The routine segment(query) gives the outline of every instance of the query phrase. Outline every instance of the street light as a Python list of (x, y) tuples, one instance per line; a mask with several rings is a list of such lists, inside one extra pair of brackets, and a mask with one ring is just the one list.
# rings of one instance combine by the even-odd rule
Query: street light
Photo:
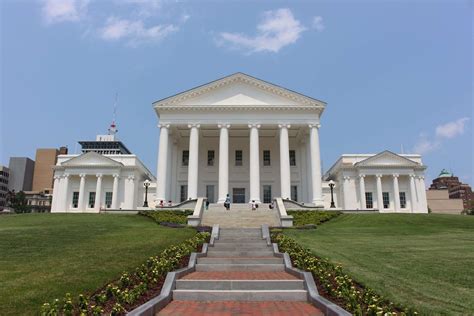
[(330, 208), (335, 208), (335, 205), (333, 195), (333, 189), (335, 186), (335, 182), (332, 180), (329, 181), (329, 185), (331, 192), (331, 201)]
[(150, 187), (151, 182), (147, 179), (146, 179), (143, 184), (145, 188), (145, 198), (144, 202), (143, 207), (148, 207), (147, 197), (148, 189), (149, 185)]

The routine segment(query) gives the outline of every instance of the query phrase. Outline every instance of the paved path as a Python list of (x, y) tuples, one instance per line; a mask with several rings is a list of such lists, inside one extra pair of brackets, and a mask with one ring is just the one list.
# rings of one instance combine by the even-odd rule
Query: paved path
[(307, 292), (304, 287), (304, 282), (292, 275), (285, 272), (282, 258), (274, 257), (272, 250), (261, 237), (260, 229), (229, 229), (222, 229), (214, 247), (209, 247), (208, 256), (199, 258), (196, 265), (196, 272), (187, 275), (176, 281), (176, 288), (173, 292), (173, 301), (157, 314), (160, 315), (184, 315), (188, 316), (207, 315), (318, 315), (323, 315), (321, 311), (307, 302)]

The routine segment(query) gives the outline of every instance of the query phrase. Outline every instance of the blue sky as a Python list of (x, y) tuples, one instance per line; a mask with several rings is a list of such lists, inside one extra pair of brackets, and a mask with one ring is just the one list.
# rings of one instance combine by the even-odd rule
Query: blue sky
[(242, 72), (328, 102), (322, 118), (321, 145), (323, 164), (325, 171), (343, 153), (375, 153), (385, 150), (423, 153), (429, 182), (443, 168), (450, 169), (465, 182), (473, 184), (473, 173), (472, 6), (466, 1), (229, 1), (110, 0), (18, 1), (1, 1), (1, 164), (8, 164), (9, 156), (34, 156), (36, 148), (67, 145), (73, 154), (78, 140), (94, 139), (96, 134), (105, 133), (111, 120), (115, 93), (119, 94), (117, 118), (120, 139), (155, 173), (158, 141), (157, 119), (150, 104), (154, 101), (235, 72)]

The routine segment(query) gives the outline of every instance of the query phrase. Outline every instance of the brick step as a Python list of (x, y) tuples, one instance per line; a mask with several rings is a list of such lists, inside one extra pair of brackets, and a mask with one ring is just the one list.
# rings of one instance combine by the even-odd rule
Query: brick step
[(225, 251), (218, 250), (216, 251), (214, 250), (210, 247), (207, 254), (207, 257), (261, 257), (266, 257), (271, 256), (273, 255), (273, 251), (269, 249), (267, 250), (257, 250), (253, 251), (251, 250), (245, 251), (241, 251), (236, 248), (235, 250)]
[(253, 271), (284, 271), (284, 264), (204, 264), (198, 263), (200, 264), (196, 264), (196, 271)]
[(194, 272), (186, 275), (181, 279), (204, 280), (299, 280), (297, 277), (284, 271), (270, 272), (239, 271), (214, 271), (210, 272)]
[(181, 279), (176, 281), (176, 290), (224, 290), (228, 291), (239, 290), (304, 290), (304, 280), (185, 280)]
[(190, 301), (307, 301), (307, 290), (234, 290), (230, 291), (220, 290), (196, 290), (173, 290), (173, 300)]
[(212, 264), (264, 264), (279, 263), (283, 263), (283, 258), (273, 257), (247, 258), (243, 257), (204, 257), (202, 258), (198, 258), (197, 263), (199, 264), (203, 263)]

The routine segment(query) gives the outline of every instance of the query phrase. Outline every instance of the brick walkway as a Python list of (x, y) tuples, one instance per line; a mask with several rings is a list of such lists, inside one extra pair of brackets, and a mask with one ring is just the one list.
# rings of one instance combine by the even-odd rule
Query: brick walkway
[(291, 316), (324, 315), (321, 311), (310, 304), (305, 302), (280, 302), (276, 301), (266, 302), (240, 302), (234, 301), (212, 302), (180, 301), (173, 301), (157, 314), (159, 315), (172, 315), (177, 316), (181, 315), (192, 316), (229, 316), (246, 315)]
[(197, 280), (298, 280), (298, 278), (286, 272), (259, 272), (237, 271), (225, 271), (221, 272), (194, 272), (182, 277), (182, 279)]

